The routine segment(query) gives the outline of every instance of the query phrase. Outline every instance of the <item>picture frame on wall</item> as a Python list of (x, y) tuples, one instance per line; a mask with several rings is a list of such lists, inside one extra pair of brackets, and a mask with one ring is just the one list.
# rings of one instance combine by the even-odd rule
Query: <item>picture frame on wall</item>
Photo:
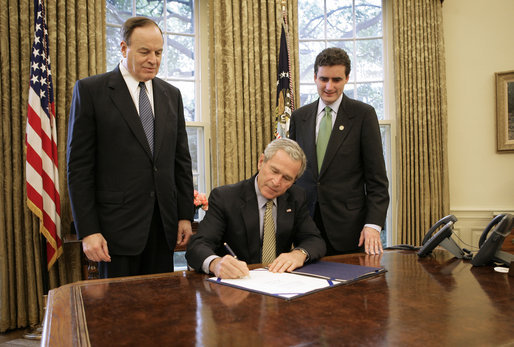
[(497, 134), (497, 152), (514, 152), (514, 71), (508, 71), (506, 72), (499, 72), (495, 73), (496, 85), (496, 112)]

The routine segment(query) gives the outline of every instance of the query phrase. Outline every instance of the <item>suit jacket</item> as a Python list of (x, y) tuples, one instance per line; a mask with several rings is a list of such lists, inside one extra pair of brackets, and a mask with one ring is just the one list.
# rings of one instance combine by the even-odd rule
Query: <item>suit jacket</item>
[(306, 154), (308, 163), (306, 171), (296, 183), (306, 190), (310, 213), (314, 215), (315, 204), (319, 203), (321, 215), (328, 239), (335, 249), (342, 252), (358, 249), (359, 236), (364, 224), (374, 224), (384, 226), (389, 202), (388, 183), (385, 167), (379, 124), (373, 107), (344, 95), (337, 114), (320, 172), (318, 172), (316, 149), (316, 117), (319, 100), (293, 112), (290, 125), (290, 138), (298, 142)]
[(74, 87), (68, 130), (67, 155), (68, 185), (74, 221), (80, 238), (100, 232), (107, 240), (110, 253), (121, 255), (137, 255), (145, 248), (154, 208), (157, 201), (167, 241), (172, 251), (176, 243), (179, 219), (192, 220), (194, 212), (192, 171), (181, 95), (178, 89), (158, 78), (153, 78), (154, 111), (155, 115), (154, 156), (152, 156), (138, 113), (118, 66), (113, 71), (79, 80)]
[[(212, 191), (209, 197), (209, 210), (200, 224), (198, 232), (194, 235), (189, 243), (186, 254), (187, 263), (196, 270), (201, 271), (202, 265), (206, 258), (214, 254), (222, 256), (228, 253), (223, 246), (224, 241), (230, 246), (239, 259), (251, 264), (261, 263), (262, 243), (260, 235), (260, 226), (258, 205), (254, 182), (256, 175), (251, 178), (238, 183), (217, 188)], [(326, 251), (325, 244), (315, 224), (309, 215), (306, 203), (305, 192), (299, 187), (293, 186), (277, 199), (276, 255), (290, 251), (292, 245), (305, 249), (310, 254), (310, 260), (315, 260), (323, 256)]]

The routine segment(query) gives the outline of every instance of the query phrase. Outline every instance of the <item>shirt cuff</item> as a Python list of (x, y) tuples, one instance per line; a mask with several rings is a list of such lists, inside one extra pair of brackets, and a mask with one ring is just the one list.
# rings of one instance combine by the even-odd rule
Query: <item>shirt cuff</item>
[(374, 224), (365, 224), (364, 227), (369, 227), (374, 229), (380, 233), (382, 230), (381, 226)]
[(209, 267), (210, 267), (210, 263), (215, 259), (220, 257), (216, 255), (212, 255), (208, 257), (204, 260), (204, 261), (202, 265), (202, 269), (206, 274), (210, 274), (211, 273)]

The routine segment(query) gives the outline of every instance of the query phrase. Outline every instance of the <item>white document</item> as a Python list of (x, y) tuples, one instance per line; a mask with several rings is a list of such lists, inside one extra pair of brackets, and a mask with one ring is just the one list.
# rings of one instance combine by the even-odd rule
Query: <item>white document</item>
[(217, 277), (211, 277), (208, 280), (213, 282), (260, 293), (283, 298), (289, 299), (339, 284), (340, 282), (308, 276), (299, 275), (290, 273), (274, 273), (262, 268), (250, 270), (250, 277), (241, 279), (221, 279)]

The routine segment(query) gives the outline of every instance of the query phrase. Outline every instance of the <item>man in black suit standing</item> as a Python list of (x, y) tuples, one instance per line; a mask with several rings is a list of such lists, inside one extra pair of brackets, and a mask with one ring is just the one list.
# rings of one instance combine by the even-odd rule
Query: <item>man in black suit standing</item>
[(156, 77), (159, 67), (163, 50), (162, 32), (155, 22), (145, 17), (134, 17), (127, 20), (121, 29), (122, 35), (121, 47), (122, 61), (113, 71), (79, 80), (74, 88), (69, 120), (67, 158), (68, 182), (72, 211), (78, 234), (82, 240), (84, 253), (91, 261), (99, 261), (100, 276), (104, 278), (146, 274), (173, 271), (173, 251), (176, 245), (186, 245), (192, 233), (191, 226), (194, 211), (192, 171), (181, 95), (178, 89)]
[(363, 246), (366, 253), (377, 254), (383, 251), (380, 237), (380, 233), (385, 222), (389, 201), (388, 186), (379, 126), (375, 110), (372, 106), (350, 98), (343, 93), (344, 88), (349, 79), (351, 64), (347, 53), (339, 48), (327, 48), (317, 56), (314, 69), (314, 78), (320, 99), (293, 112), (290, 125), (290, 138), (297, 141), (306, 154), (308, 162), (307, 171), (296, 183), (306, 189), (310, 212), (327, 244), (327, 255), (357, 251)]
[[(306, 161), (305, 155), (296, 142), (288, 139), (279, 139), (271, 142), (260, 157), (258, 165), (259, 170), (258, 174), (247, 180), (213, 189), (209, 197), (209, 210), (199, 226), (199, 230), (192, 238), (186, 253), (188, 264), (196, 270), (214, 274), (221, 278), (236, 278), (248, 275), (247, 263), (253, 264), (258, 263), (269, 264), (269, 270), (275, 272), (291, 271), (309, 261), (316, 260), (325, 254), (325, 244), (308, 212), (304, 190), (292, 184), (305, 171)], [(223, 243), (231, 247), (237, 259), (230, 255)]]

